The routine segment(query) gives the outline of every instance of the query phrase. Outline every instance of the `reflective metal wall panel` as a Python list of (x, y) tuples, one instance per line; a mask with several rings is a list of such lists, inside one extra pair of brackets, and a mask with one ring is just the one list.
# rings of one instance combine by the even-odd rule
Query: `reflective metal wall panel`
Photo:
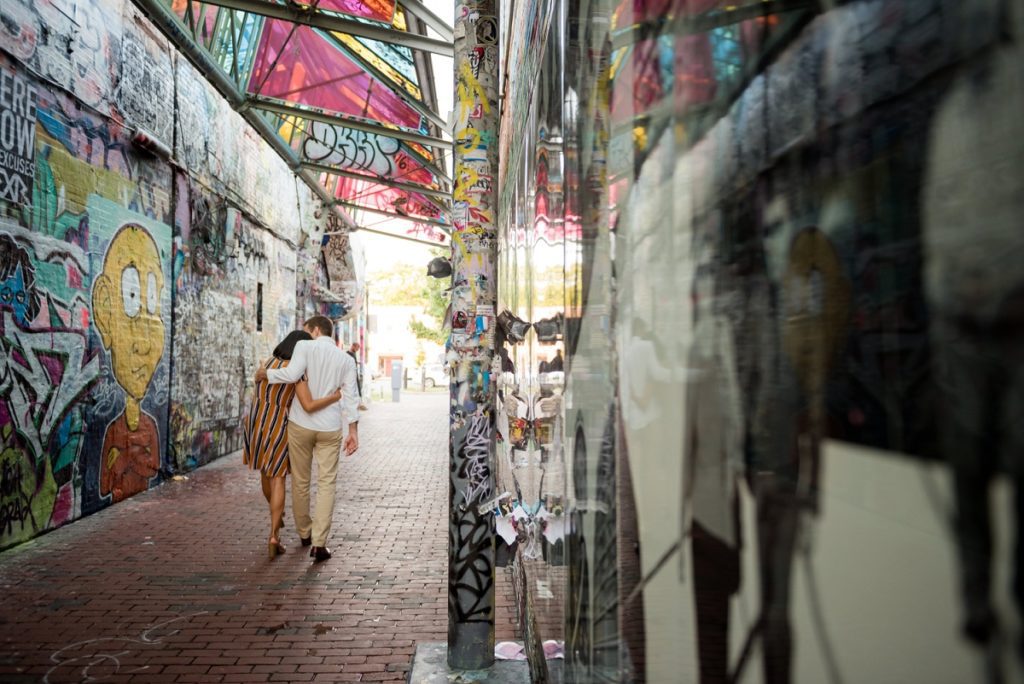
[[(1019, 681), (1024, 677), (1018, 570), (1024, 367), (1024, 2), (1017, 0), (822, 3), (785, 0), (736, 5), (714, 0), (635, 2), (564, 0), (547, 13), (517, 4), (502, 43), (512, 56), (503, 112), (499, 307), (504, 315), (500, 478), (512, 501), (506, 512), (511, 564), (520, 563), (529, 595), (522, 605), (528, 637), (562, 646), (565, 681), (734, 682), (926, 682)], [(536, 63), (517, 32), (545, 36)]]

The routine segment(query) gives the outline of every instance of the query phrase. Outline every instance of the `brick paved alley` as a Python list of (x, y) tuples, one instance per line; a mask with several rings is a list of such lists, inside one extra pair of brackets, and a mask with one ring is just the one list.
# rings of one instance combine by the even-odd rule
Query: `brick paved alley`
[[(285, 555), (270, 562), (266, 554), (267, 512), (256, 475), (242, 467), (240, 455), (229, 456), (189, 474), (188, 481), (174, 481), (0, 554), (0, 680), (35, 682), (405, 681), (416, 642), (446, 639), (447, 487), (447, 393), (405, 394), (399, 404), (376, 403), (361, 418), (361, 451), (340, 465), (338, 503), (330, 542), (335, 558), (316, 566), (300, 548), (286, 504)], [(514, 639), (512, 602), (500, 568), (496, 639)]]

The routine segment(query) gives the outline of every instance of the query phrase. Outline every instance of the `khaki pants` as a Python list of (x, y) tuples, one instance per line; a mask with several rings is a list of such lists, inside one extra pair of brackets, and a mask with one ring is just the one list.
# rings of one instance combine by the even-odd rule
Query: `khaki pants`
[[(288, 426), (289, 456), (291, 473), (293, 514), (296, 530), (302, 538), (312, 537), (312, 545), (324, 547), (330, 532), (335, 502), (337, 471), (342, 443), (342, 430), (330, 432), (314, 431), (290, 422)], [(314, 515), (310, 518), (310, 487), (312, 463), (315, 459), (317, 466), (317, 495)]]

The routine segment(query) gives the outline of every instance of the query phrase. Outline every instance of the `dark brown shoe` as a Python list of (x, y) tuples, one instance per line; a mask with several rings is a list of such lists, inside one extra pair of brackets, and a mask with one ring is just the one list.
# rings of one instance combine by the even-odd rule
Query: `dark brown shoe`
[(327, 547), (313, 546), (309, 555), (314, 558), (314, 562), (322, 562), (330, 559), (332, 554)]

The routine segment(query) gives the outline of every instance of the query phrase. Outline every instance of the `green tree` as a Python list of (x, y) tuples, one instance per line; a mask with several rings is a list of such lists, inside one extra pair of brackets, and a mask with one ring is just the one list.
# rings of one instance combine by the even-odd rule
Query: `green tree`
[[(421, 286), (416, 299), (423, 302), (423, 312), (428, 318), (427, 322), (420, 321), (414, 316), (409, 323), (409, 330), (419, 339), (425, 339), (443, 345), (447, 338), (447, 333), (441, 325), (448, 305), (448, 300), (446, 291), (450, 284), (450, 278), (435, 278), (424, 275), (421, 281)], [(447, 251), (439, 248), (430, 250), (432, 258), (438, 256), (448, 256)]]
[(371, 306), (401, 306), (416, 305), (427, 306), (427, 300), (424, 294), (424, 279), (426, 278), (424, 270), (410, 264), (401, 263), (394, 265), (386, 270), (371, 274), (369, 292)]

